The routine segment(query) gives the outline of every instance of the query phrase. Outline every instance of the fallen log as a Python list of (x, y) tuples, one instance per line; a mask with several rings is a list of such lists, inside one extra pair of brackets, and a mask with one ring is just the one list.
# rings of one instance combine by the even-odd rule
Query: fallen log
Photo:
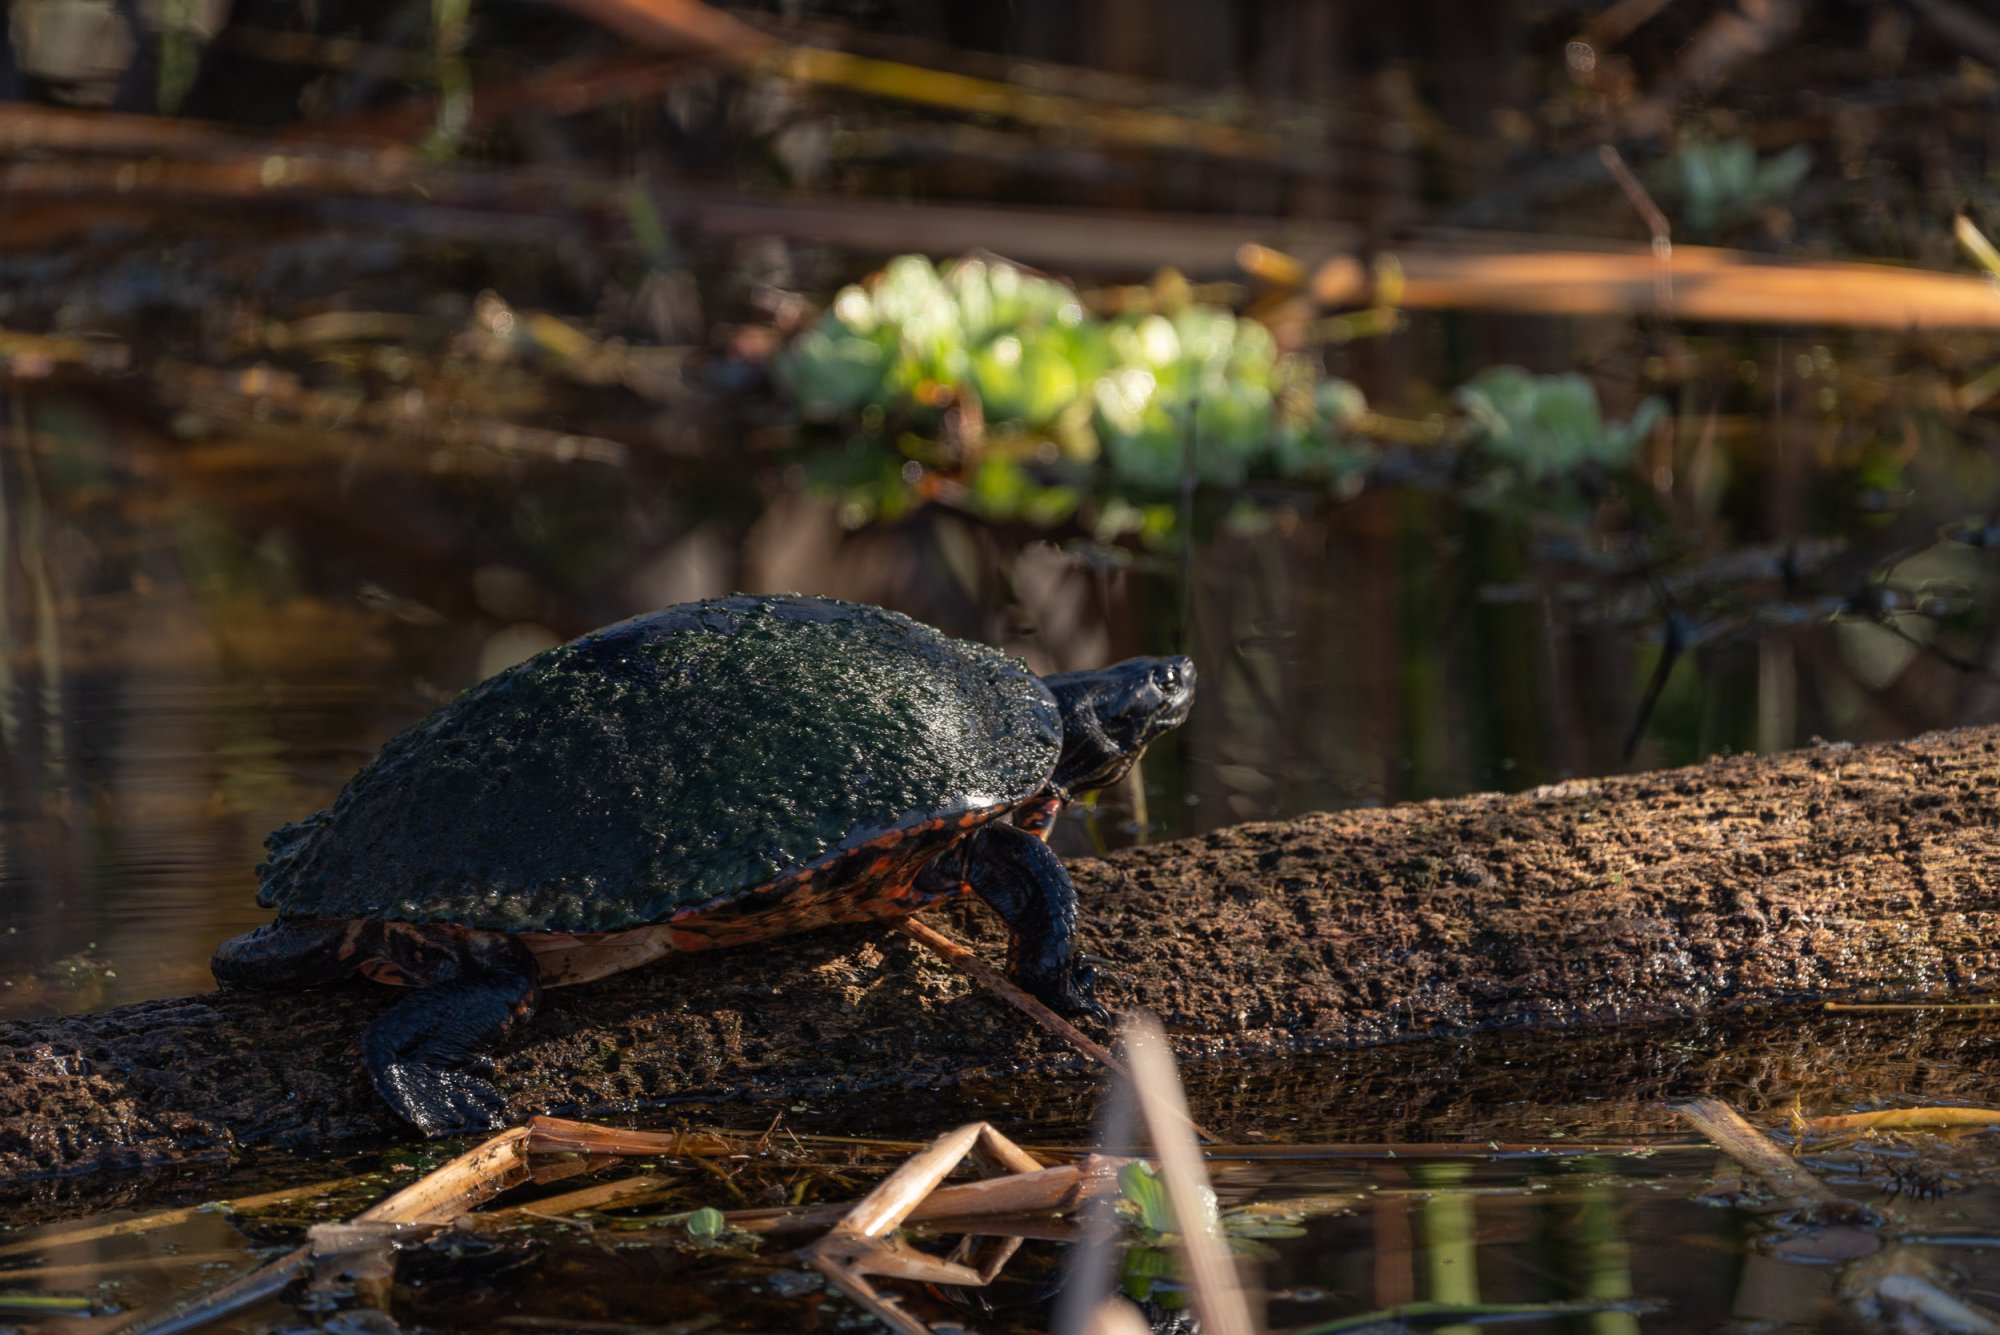
[[(1106, 960), (1099, 993), (1111, 1007), (1146, 1007), (1163, 1018), (1183, 1058), (1324, 1050), (1507, 1027), (1567, 1028), (1834, 997), (1903, 1000), (1978, 990), (2000, 978), (2000, 730), (1987, 727), (1868, 747), (1825, 745), (1777, 756), (1724, 759), (1687, 769), (1238, 827), (1077, 864), (1086, 949)], [(877, 925), (677, 961), (555, 994), (497, 1065), (513, 1111), (591, 1115), (672, 1101), (936, 1085), (969, 1075), (1068, 1066), (1074, 1058), (900, 935)], [(186, 1159), (260, 1145), (316, 1146), (402, 1132), (371, 1093), (358, 1059), (358, 1035), (393, 990), (362, 984), (294, 995), (216, 994), (143, 1003), (96, 1014), (0, 1024), (0, 1179)], [(932, 915), (936, 923), (996, 958), (1003, 942), (990, 916), (968, 904)]]

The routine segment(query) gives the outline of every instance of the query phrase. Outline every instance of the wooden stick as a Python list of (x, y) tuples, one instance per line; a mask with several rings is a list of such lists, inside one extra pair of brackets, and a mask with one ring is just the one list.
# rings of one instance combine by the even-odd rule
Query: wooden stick
[(1676, 1105), (1676, 1110), (1712, 1140), (1719, 1149), (1781, 1196), (1820, 1205), (1844, 1205), (1843, 1198), (1792, 1158), (1726, 1103), (1714, 1098), (1698, 1098)]
[(1823, 1004), (1822, 1009), (1829, 1012), (1849, 1012), (1853, 1013), (1917, 1011), (1991, 1011), (2000, 1010), (2000, 1001), (1973, 1002), (1847, 1003), (1830, 1001)]

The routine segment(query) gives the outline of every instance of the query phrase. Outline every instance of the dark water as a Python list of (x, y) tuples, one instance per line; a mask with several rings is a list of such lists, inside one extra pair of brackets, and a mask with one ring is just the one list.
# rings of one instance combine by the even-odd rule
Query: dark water
[[(1149, 755), (1142, 777), (1062, 832), (1069, 853), (1312, 810), (1502, 788), (1834, 738), (1865, 740), (1997, 717), (2000, 694), (1985, 671), (1995, 562), (1981, 547), (1937, 537), (1942, 526), (1978, 517), (1991, 489), (1974, 453), (1943, 452), (1886, 515), (1837, 468), (1813, 483), (1830, 535), (1731, 515), (1646, 540), (1468, 504), (1433, 460), (1386, 455), (1379, 481), (1346, 502), (1278, 490), (1151, 549), (1104, 548), (1075, 535), (987, 525), (942, 507), (855, 532), (842, 526), (839, 501), (772, 487), (770, 475), (699, 470), (638, 455), (621, 462), (528, 460), (356, 438), (276, 450), (269, 441), (171, 441), (86, 400), (38, 394), (0, 467), (0, 1016), (72, 1010), (202, 989), (213, 943), (255, 922), (253, 869), (266, 831), (323, 805), (381, 741), (469, 683), (548, 644), (637, 611), (721, 592), (799, 590), (879, 602), (1021, 654), (1042, 671), (1096, 665), (1134, 652), (1191, 652), (1203, 672), (1195, 716)], [(1686, 648), (1662, 680), (1654, 674), (1669, 643)]]
[[(1290, 1331), (1348, 1319), (1370, 1329), (1405, 1329), (1373, 1313), (1425, 1303), (1476, 1305), (1484, 1311), (1416, 1320), (1411, 1328), (1465, 1330), (1495, 1322), (1537, 1331), (1866, 1330), (1871, 1310), (1853, 1294), (1886, 1267), (1921, 1274), (1974, 1301), (2000, 1283), (2000, 1195), (1991, 1187), (1996, 1133), (1848, 1138), (1821, 1147), (1803, 1159), (1879, 1223), (1802, 1229), (1719, 1155), (1666, 1131), (1629, 1133), (1623, 1143), (1571, 1150), (1547, 1127), (1533, 1145), (1313, 1147), (1224, 1152), (1211, 1164), (1225, 1225), (1239, 1237), (1239, 1272), (1262, 1328)], [(521, 1206), (641, 1170), (676, 1183), (667, 1198), (561, 1220), (549, 1215), (473, 1216), (446, 1231), (400, 1238), (373, 1262), (327, 1271), (314, 1281), (224, 1319), (215, 1330), (651, 1330), (866, 1329), (866, 1319), (795, 1253), (816, 1231), (695, 1241), (683, 1221), (700, 1204), (731, 1210), (790, 1200), (847, 1200), (899, 1157), (880, 1148), (808, 1138), (705, 1170), (684, 1160), (651, 1160), (516, 1189), (491, 1208)], [(83, 1301), (101, 1319), (86, 1327), (35, 1318), (33, 1329), (95, 1329), (150, 1315), (299, 1245), (310, 1223), (342, 1219), (444, 1157), (449, 1146), (284, 1164), (160, 1192), (169, 1205), (0, 1232), (0, 1295), (44, 1294)], [(1043, 1330), (1064, 1275), (1063, 1227), (1041, 1223), (991, 1286), (978, 1290), (886, 1283), (912, 1313), (936, 1327)], [(1172, 1330), (1187, 1294), (1159, 1256), (1132, 1242), (1119, 1257), (1119, 1283), (1161, 1330)], [(1652, 1120), (1644, 1110), (1606, 1101), (1607, 1122)], [(1524, 1126), (1537, 1118), (1521, 1105), (1511, 1115)]]
[[(1638, 1299), (1673, 1314), (1661, 1328), (1712, 1328), (1733, 1316), (1808, 1319), (1829, 1298), (1827, 1266), (1769, 1275), (1770, 1264), (1733, 1258), (1697, 1279), (1679, 1272), (1682, 1246), (1733, 1254), (1757, 1223), (1747, 1213), (1695, 1199), (1708, 1184), (1712, 1156), (1685, 1150), (1522, 1162), (1438, 1159), (1404, 1165), (1329, 1161), (1220, 1165), (1222, 1204), (1294, 1201), (1301, 1236), (1264, 1241), (1270, 1251), (1245, 1265), (1244, 1280), (1272, 1329), (1302, 1326), (1423, 1299), (1519, 1303)], [(768, 1240), (761, 1248), (699, 1248), (677, 1226), (635, 1227), (644, 1212), (630, 1212), (632, 1224), (601, 1215), (588, 1225), (458, 1231), (444, 1242), (411, 1245), (400, 1254), (391, 1312), (400, 1323), (461, 1331), (536, 1324), (573, 1330), (598, 1321), (654, 1329), (702, 1318), (724, 1329), (767, 1329), (810, 1317), (849, 1325), (820, 1277), (788, 1254), (813, 1235)], [(85, 1293), (135, 1313), (172, 1300), (191, 1286), (247, 1267), (259, 1243), (297, 1236), (284, 1222), (239, 1222), (217, 1209), (138, 1235), (59, 1245), (60, 1234), (0, 1239), (0, 1246), (25, 1248), (0, 1264), (33, 1258), (50, 1290)], [(910, 1305), (928, 1320), (1020, 1330), (1042, 1326), (1060, 1269), (1061, 1246), (1032, 1241), (986, 1293), (916, 1294)], [(1532, 1322), (1535, 1330), (1637, 1331), (1642, 1323), (1629, 1313)], [(218, 1328), (262, 1329), (284, 1308), (273, 1304)], [(304, 1306), (356, 1309), (351, 1284)], [(1675, 1253), (1631, 1244), (1639, 1239), (1674, 1238)], [(1169, 1280), (1154, 1295), (1164, 1305), (1185, 1301)], [(265, 1215), (312, 1213), (311, 1198)], [(679, 1296), (663, 1311), (663, 1291)]]
[[(1124, 790), (1065, 832), (1072, 852), (1310, 809), (1502, 787), (1830, 736), (1867, 737), (1993, 715), (1987, 682), (1891, 642), (1878, 624), (1813, 606), (1907, 546), (1969, 588), (1991, 579), (1981, 552), (1929, 540), (1965, 500), (1945, 493), (1825, 564), (1816, 595), (1780, 587), (1768, 549), (1681, 562), (1669, 573), (1689, 604), (1709, 608), (1710, 636), (1678, 666), (1630, 761), (1622, 751), (1664, 640), (1648, 584), (1461, 507), (1440, 487), (1384, 487), (1343, 505), (1278, 503), (1263, 521), (1127, 561), (934, 512), (896, 528), (845, 532), (832, 502), (683, 478), (659, 467), (576, 464), (454, 471), (357, 447), (348, 456), (173, 446), (78, 407), (51, 415), (37, 450), (0, 456), (6, 489), (5, 806), (0, 815), (0, 1014), (38, 1015), (202, 989), (213, 942), (257, 922), (252, 871), (264, 832), (325, 802), (382, 739), (464, 685), (551, 641), (650, 606), (736, 589), (801, 589), (880, 601), (1063, 669), (1140, 651), (1188, 650), (1203, 666), (1203, 699), (1190, 725), (1147, 759), (1143, 796)], [(1624, 1152), (1497, 1159), (1472, 1152), (1395, 1162), (1287, 1157), (1216, 1165), (1224, 1205), (1305, 1199), (1298, 1237), (1268, 1239), (1243, 1273), (1270, 1328), (1298, 1328), (1428, 1299), (1528, 1306), (1505, 1316), (1538, 1331), (1843, 1329), (1854, 1323), (1843, 1267), (1774, 1255), (1771, 1218), (1657, 1111), (1627, 1103), (1650, 1044), (1741, 1055), (1699, 1087), (1739, 1097), (1759, 1064), (1757, 1042), (1735, 1036), (1651, 1034), (1597, 1068), (1526, 1081), (1544, 1058), (1497, 1048), (1407, 1050), (1385, 1084), (1309, 1063), (1237, 1073), (1196, 1095), (1274, 1140), (1537, 1139), (1560, 1102), (1564, 1138), (1620, 1139)], [(385, 1319), (432, 1329), (747, 1329), (864, 1322), (776, 1241), (756, 1250), (698, 1248), (677, 1227), (603, 1220), (459, 1234), (398, 1253), (393, 1286), (369, 1301), (344, 1282), (235, 1316), (222, 1329), (389, 1329)], [(409, 1175), (366, 1155), (136, 1186), (140, 1207), (0, 1236), (0, 1287), (142, 1313), (236, 1274), (301, 1235), (294, 1206), (255, 1223), (213, 1209), (131, 1235), (60, 1245), (61, 1232), (301, 1181), (364, 1178), (306, 1208), (307, 1217), (342, 1217)], [(1948, 1240), (1916, 1249), (1970, 1297), (2000, 1288), (1992, 1134), (1890, 1143), (1827, 1166), (1856, 1200), (1896, 1209), (1895, 1231)], [(1959, 1040), (1933, 1045), (1907, 1070), (1894, 1037), (1772, 1055), (1764, 1066), (1832, 1073), (1803, 1095), (1817, 1112), (1931, 1088)], [(1031, 1241), (988, 1293), (908, 1292), (920, 1316), (987, 1330), (1044, 1324), (1063, 1249)], [(1029, 1138), (1087, 1128), (1089, 1095), (1008, 1084), (890, 1118), (918, 1138), (975, 1114)], [(802, 1109), (794, 1120), (883, 1134), (881, 1111)], [(16, 1217), (57, 1218), (102, 1207), (55, 1198)], [(1438, 1091), (1468, 1082), (1486, 1090), (1468, 1106), (1437, 1106)], [(1154, 1296), (1163, 1327), (1178, 1297), (1169, 1278)]]
[[(1375, 482), (1350, 500), (1277, 492), (1156, 548), (1121, 550), (932, 509), (894, 525), (846, 529), (838, 500), (661, 459), (531, 461), (354, 440), (275, 451), (268, 442), (166, 440), (102, 406), (49, 393), (1, 456), (0, 1016), (48, 1015), (203, 989), (213, 944), (258, 922), (252, 870), (267, 830), (323, 805), (384, 739), (466, 685), (550, 643), (643, 609), (733, 590), (800, 590), (882, 602), (1055, 671), (1142, 652), (1190, 652), (1204, 674), (1196, 715), (1147, 758), (1142, 783), (1116, 792), (1060, 832), (1068, 854), (1304, 811), (1502, 788), (1828, 738), (1869, 739), (1994, 718), (2000, 699), (1986, 673), (1994, 570), (1984, 548), (1938, 535), (1993, 499), (1970, 455), (1944, 453), (1885, 515), (1837, 469), (1815, 480), (1827, 531), (1781, 522), (1775, 505), (1646, 541), (1469, 505), (1437, 461), (1389, 456)], [(1859, 1031), (1777, 1051), (1728, 1033), (1641, 1033), (1553, 1075), (1548, 1049), (1422, 1045), (1388, 1054), (1379, 1081), (1328, 1059), (1222, 1072), (1195, 1099), (1266, 1142), (1470, 1139), (1471, 1148), (1405, 1160), (1283, 1157), (1217, 1164), (1223, 1204), (1304, 1199), (1300, 1229), (1244, 1264), (1256, 1308), (1272, 1329), (1297, 1329), (1423, 1300), (1528, 1306), (1485, 1314), (1552, 1331), (1855, 1329), (1851, 1267), (1778, 1254), (1786, 1236), (1753, 1195), (1636, 1092), (1647, 1074), (1695, 1054), (1718, 1065), (1655, 1093), (1756, 1094), (1763, 1125), (1785, 1120), (1767, 1073), (1786, 1072), (1813, 1113), (1872, 1103), (1975, 1100), (1990, 1038), (1977, 1028), (1908, 1056), (1895, 1033)], [(222, 1329), (673, 1329), (860, 1328), (859, 1310), (821, 1289), (781, 1240), (756, 1251), (697, 1247), (680, 1228), (637, 1219), (466, 1232), (405, 1248), (374, 1298), (343, 1283), (238, 1315)], [(254, 1221), (220, 1210), (71, 1246), (56, 1235), (168, 1207), (365, 1174), (305, 1214), (345, 1216), (409, 1175), (377, 1155), (132, 1180), (129, 1210), (53, 1186), (4, 1212), (24, 1226), (1, 1237), (0, 1293), (54, 1294), (136, 1314), (236, 1274), (302, 1235), (297, 1210)], [(1895, 1211), (1887, 1230), (1974, 1300), (2000, 1290), (1992, 1132), (1837, 1148), (1823, 1170), (1857, 1201)], [(975, 1115), (1024, 1138), (1086, 1135), (1093, 1092), (1004, 1084), (967, 1090), (945, 1106), (797, 1110), (797, 1127), (923, 1137)], [(1045, 1323), (1062, 1249), (1031, 1241), (986, 1295), (910, 1290), (911, 1309), (943, 1325), (1030, 1330)], [(1608, 1152), (1495, 1158), (1477, 1145), (1556, 1140), (1616, 1143)], [(1884, 615), (1886, 590), (1951, 606)], [(1663, 652), (1685, 644), (1640, 724)], [(842, 1176), (849, 1196), (890, 1165), (885, 1159)], [(1164, 1330), (1176, 1295), (1170, 1280), (1154, 1295)], [(41, 1329), (70, 1329), (65, 1319), (0, 1313)], [(1464, 1082), (1484, 1090), (1464, 1106), (1439, 1098)], [(751, 1172), (744, 1195), (775, 1189)]]

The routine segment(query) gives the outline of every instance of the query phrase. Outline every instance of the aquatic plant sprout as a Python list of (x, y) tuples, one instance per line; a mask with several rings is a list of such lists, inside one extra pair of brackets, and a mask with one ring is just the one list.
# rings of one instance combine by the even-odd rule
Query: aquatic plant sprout
[[(1142, 513), (1175, 496), (1188, 481), (1230, 490), (1260, 478), (1352, 491), (1375, 458), (1366, 396), (1351, 382), (1325, 375), (1309, 356), (1283, 351), (1268, 327), (1223, 308), (1158, 293), (1151, 308), (1094, 316), (1070, 287), (1000, 261), (972, 258), (939, 269), (922, 255), (896, 257), (868, 283), (849, 286), (773, 362), (804, 423), (845, 431), (845, 451), (821, 451), (816, 477), (845, 491), (862, 519), (891, 516), (913, 504), (911, 470), (941, 460), (963, 480), (962, 502), (987, 517), (1054, 525), (1073, 515), (1087, 486), (1104, 493), (1099, 515)], [(1604, 422), (1592, 382), (1575, 374), (1545, 376), (1503, 366), (1483, 373), (1458, 393), (1465, 420), (1453, 435), (1481, 446), (1490, 462), (1534, 482), (1585, 466), (1625, 467), (1663, 409), (1650, 399), (1625, 423)], [(953, 407), (962, 410), (955, 455), (937, 445)]]
[(1672, 160), (1687, 223), (1695, 233), (1706, 236), (1749, 214), (1762, 205), (1782, 200), (1791, 194), (1811, 170), (1813, 152), (1801, 144), (1760, 159), (1751, 140), (1743, 137), (1714, 141), (1691, 136), (1684, 139)]

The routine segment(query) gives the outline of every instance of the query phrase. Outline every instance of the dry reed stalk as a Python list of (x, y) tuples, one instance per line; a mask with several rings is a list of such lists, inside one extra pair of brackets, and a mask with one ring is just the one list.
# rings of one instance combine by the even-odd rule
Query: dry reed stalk
[(1221, 1237), (1210, 1207), (1206, 1172), (1165, 1034), (1158, 1021), (1146, 1013), (1128, 1016), (1121, 1027), (1142, 1120), (1159, 1157), (1161, 1176), (1175, 1219), (1189, 1275), (1192, 1297), (1204, 1335), (1254, 1335), (1254, 1324), (1226, 1244)]
[[(903, 1224), (937, 1224), (942, 1231), (958, 1231), (944, 1225), (969, 1224), (993, 1218), (1068, 1211), (1085, 1202), (1118, 1192), (1116, 1174), (1126, 1159), (1093, 1155), (1079, 1163), (950, 1185), (940, 1185), (911, 1209)], [(837, 1222), (853, 1208), (847, 1203), (821, 1206), (732, 1211), (725, 1216), (730, 1226), (754, 1232), (774, 1232), (792, 1228), (823, 1227)]]
[(203, 1252), (188, 1252), (76, 1263), (34, 1266), (0, 1270), (0, 1286), (29, 1281), (46, 1282), (54, 1280), (75, 1281), (126, 1274), (135, 1269), (174, 1270), (226, 1262), (237, 1263), (243, 1258), (240, 1250)]
[(651, 1132), (604, 1126), (587, 1122), (544, 1116), (534, 1116), (524, 1125), (530, 1139), (529, 1149), (536, 1154), (569, 1152), (626, 1157), (665, 1156), (670, 1157), (717, 1157), (755, 1152), (755, 1142), (710, 1132)]
[(968, 1263), (964, 1245), (947, 1259), (926, 1254), (891, 1236), (939, 1187), (945, 1177), (970, 1156), (989, 1173), (1038, 1174), (1042, 1165), (988, 1124), (975, 1121), (945, 1133), (900, 1166), (844, 1214), (828, 1233), (800, 1254), (854, 1300), (903, 1335), (932, 1335), (927, 1326), (904, 1311), (894, 1297), (876, 1290), (868, 1277), (883, 1276), (929, 1283), (978, 1287), (989, 1283), (1018, 1247), (1018, 1237), (1004, 1243), (977, 1266)]
[(583, 1211), (621, 1208), (638, 1203), (657, 1192), (675, 1186), (673, 1179), (657, 1175), (640, 1175), (575, 1190), (542, 1199), (531, 1205), (490, 1211), (480, 1216), (481, 1222), (502, 1221), (516, 1217), (557, 1218)]
[(1800, 1124), (1806, 1131), (1820, 1132), (1941, 1126), (1967, 1126), (1988, 1127), (2000, 1125), (2000, 1109), (1942, 1106), (1889, 1110), (1803, 1119)]
[[(166, 1210), (134, 1218), (46, 1233), (0, 1246), (0, 1257), (27, 1253), (36, 1254), (83, 1243), (147, 1232), (185, 1222), (200, 1213), (207, 1213), (218, 1207), (204, 1205)], [(239, 1197), (220, 1203), (219, 1209), (239, 1212), (346, 1189), (362, 1179), (357, 1177), (323, 1180), (299, 1186)]]
[[(1905, 328), (2000, 328), (2000, 292), (1985, 278), (1863, 262), (1789, 261), (1712, 247), (1679, 247), (1672, 250), (1672, 316), (1678, 320), (1763, 324), (1814, 324), (1901, 329)], [(1430, 244), (1396, 248), (1404, 285), (1398, 304), (1407, 309), (1479, 309), (1543, 315), (1588, 316), (1663, 315), (1658, 257), (1651, 251), (1551, 247), (1485, 252)], [(1323, 305), (1362, 305), (1370, 300), (1370, 274), (1359, 260), (1348, 254), (1325, 263), (1313, 278), (1310, 291)]]

